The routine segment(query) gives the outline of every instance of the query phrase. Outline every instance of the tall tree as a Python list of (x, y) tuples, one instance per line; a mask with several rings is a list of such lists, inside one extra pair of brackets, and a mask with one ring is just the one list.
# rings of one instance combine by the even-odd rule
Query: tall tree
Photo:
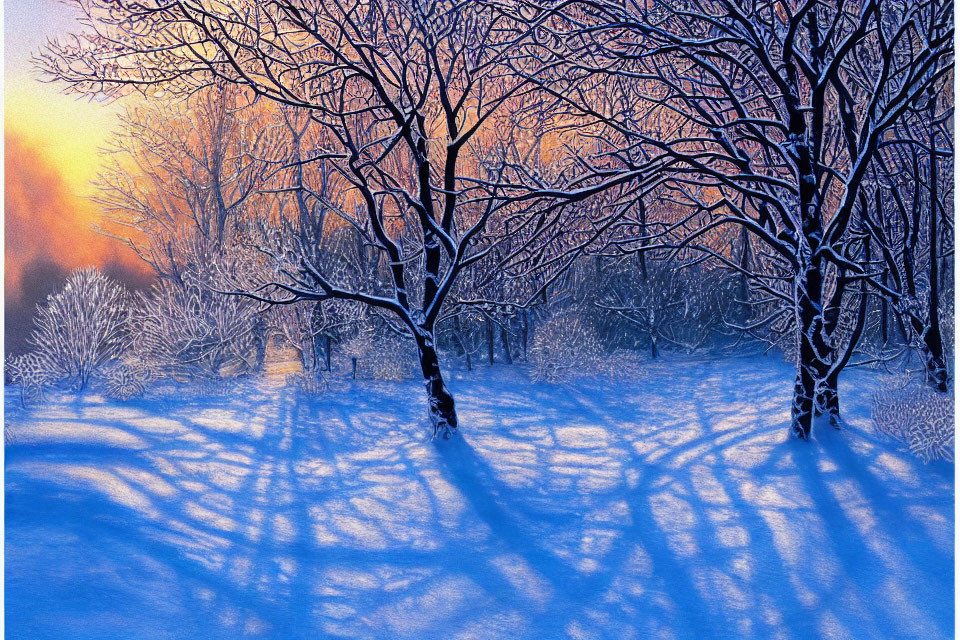
[(513, 72), (513, 62), (530, 33), (524, 24), (495, 4), (433, 0), (300, 0), (167, 2), (159, 0), (73, 0), (86, 17), (87, 31), (80, 37), (52, 43), (40, 57), (41, 68), (76, 91), (114, 96), (137, 90), (152, 98), (159, 90), (185, 96), (216, 83), (237, 85), (259, 99), (302, 110), (324, 131), (317, 148), (295, 164), (325, 163), (349, 186), (335, 199), (315, 190), (311, 193), (360, 233), (374, 265), (387, 271), (387, 279), (372, 278), (373, 289), (341, 281), (313, 260), (314, 250), (297, 239), (260, 247), (276, 262), (275, 277), (254, 290), (237, 291), (271, 305), (304, 301), (351, 300), (396, 315), (414, 339), (427, 392), (428, 412), (436, 433), (447, 435), (459, 426), (453, 398), (444, 381), (436, 351), (435, 326), (445, 300), (461, 271), (485, 257), (493, 245), (477, 243), (491, 219), (507, 212), (538, 210), (541, 223), (560, 207), (636, 177), (630, 172), (613, 175), (576, 165), (555, 184), (531, 183), (516, 159), (515, 108), (540, 88), (527, 77)]
[[(830, 3), (813, 0), (776, 0), (756, 2), (718, 0), (566, 1), (529, 5), (524, 14), (538, 28), (541, 57), (563, 71), (543, 86), (593, 122), (606, 126), (616, 142), (606, 156), (662, 157), (672, 160), (663, 187), (673, 202), (692, 212), (680, 219), (662, 219), (667, 246), (696, 247), (731, 263), (712, 238), (717, 229), (734, 224), (750, 231), (785, 267), (790, 286), (785, 289), (781, 274), (750, 272), (761, 287), (788, 304), (793, 313), (798, 346), (798, 364), (792, 410), (792, 433), (808, 438), (819, 399), (836, 398), (836, 365), (845, 360), (831, 330), (847, 286), (859, 279), (877, 280), (864, 265), (863, 233), (859, 228), (865, 186), (883, 148), (913, 104), (948, 81), (953, 64), (953, 3), (946, 0), (895, 3), (876, 0)], [(593, 92), (568, 92), (567, 84), (593, 77)], [(628, 96), (627, 101), (599, 100), (595, 96)], [(840, 407), (831, 400), (830, 412)]]
[(120, 125), (103, 156), (104, 163), (96, 182), (95, 198), (103, 217), (102, 231), (123, 241), (162, 278), (181, 282), (186, 264), (203, 254), (216, 254), (233, 241), (249, 211), (262, 209), (263, 202), (250, 206), (264, 188), (269, 172), (274, 169), (268, 158), (278, 143), (270, 127), (271, 117), (262, 109), (249, 107), (249, 97), (236, 87), (219, 82), (194, 93), (177, 104), (167, 101), (135, 105), (122, 114)]
[(927, 99), (918, 102), (909, 117), (896, 128), (895, 135), (884, 143), (879, 160), (871, 172), (869, 193), (865, 196), (864, 225), (872, 243), (878, 248), (877, 263), (873, 270), (890, 276), (874, 278), (878, 293), (892, 307), (908, 339), (920, 353), (928, 382), (939, 391), (947, 391), (947, 371), (945, 347), (940, 318), (945, 271), (944, 262), (952, 258), (952, 176), (953, 154), (949, 127), (952, 123), (952, 96), (938, 97), (931, 90)]

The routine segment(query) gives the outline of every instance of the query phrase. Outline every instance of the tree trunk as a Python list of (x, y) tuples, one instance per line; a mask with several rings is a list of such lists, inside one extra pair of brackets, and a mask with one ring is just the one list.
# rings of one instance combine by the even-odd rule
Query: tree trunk
[(905, 322), (900, 324), (907, 335), (906, 340), (908, 344), (914, 344), (918, 348), (924, 369), (926, 381), (938, 391), (943, 392), (947, 391), (947, 381), (948, 377), (942, 335), (939, 328), (939, 318), (929, 312), (926, 320), (912, 311), (900, 312), (907, 317)]
[(513, 358), (511, 354), (510, 349), (509, 339), (505, 327), (501, 324), (500, 331), (500, 335), (506, 363), (509, 365), (513, 365)]
[(494, 336), (493, 323), (491, 319), (487, 319), (485, 325), (488, 356), (488, 361), (489, 365), (494, 365)]
[[(815, 164), (818, 158), (816, 147), (823, 134), (823, 105), (814, 100), (814, 109), (810, 129), (798, 93), (788, 93), (785, 98), (789, 114), (788, 149), (798, 177), (798, 212), (800, 220), (800, 233), (795, 250), (794, 299), (798, 337), (798, 363), (791, 414), (791, 431), (800, 439), (809, 439), (815, 416), (816, 395), (829, 370), (829, 361), (832, 351), (826, 343), (823, 313), (823, 275), (821, 269), (822, 258), (817, 256), (823, 240), (822, 203), (818, 189), (818, 178)], [(815, 7), (808, 13), (807, 20), (814, 51), (818, 48), (818, 32), (817, 11)], [(791, 60), (786, 70), (794, 91), (799, 91), (798, 72)], [(822, 97), (818, 89), (813, 97)]]
[(824, 340), (822, 311), (820, 305), (822, 289), (822, 278), (818, 268), (809, 262), (799, 270), (796, 280), (796, 301), (797, 325), (799, 334), (798, 357), (798, 364), (792, 409), (792, 433), (802, 439), (809, 439), (815, 415), (816, 396), (819, 389), (823, 387), (829, 368), (828, 358), (831, 350)]
[(313, 360), (312, 370), (317, 371), (320, 369), (320, 355), (323, 348), (323, 343), (321, 333), (319, 330), (322, 322), (322, 312), (321, 303), (317, 302), (312, 307), (309, 326), (311, 337), (310, 342), (312, 350)]
[(651, 335), (651, 355), (652, 359), (656, 359), (658, 356), (657, 342), (655, 336)]
[(946, 392), (948, 388), (947, 383), (948, 375), (944, 353), (942, 336), (939, 330), (939, 322), (931, 317), (931, 322), (924, 335), (921, 345), (921, 351), (927, 382), (939, 392)]
[[(869, 300), (867, 293), (867, 284), (865, 280), (860, 281), (859, 300), (855, 322), (845, 345), (841, 346), (836, 340), (842, 308), (843, 297), (848, 282), (842, 270), (836, 282), (837, 288), (828, 305), (830, 318), (829, 331), (830, 341), (834, 346), (829, 355), (829, 365), (817, 398), (817, 414), (828, 413), (830, 425), (839, 430), (841, 423), (838, 384), (839, 373), (847, 366), (862, 337), (866, 323)], [(864, 256), (866, 265), (871, 263), (871, 244), (868, 237), (864, 243)]]
[(324, 351), (325, 355), (325, 367), (327, 372), (331, 371), (331, 338), (328, 334), (325, 338), (325, 347)]
[(816, 376), (810, 367), (801, 362), (799, 362), (795, 383), (791, 416), (791, 427), (794, 434), (801, 439), (808, 439), (812, 428), (813, 418), (814, 397), (816, 386)]
[(739, 290), (740, 304), (736, 307), (739, 311), (739, 317), (743, 323), (748, 323), (751, 309), (749, 304), (750, 294), (748, 273), (751, 265), (750, 237), (749, 232), (746, 227), (742, 228), (740, 241), (742, 246), (739, 265), (741, 270), (739, 282)]
[(929, 166), (930, 194), (929, 227), (928, 237), (929, 243), (929, 285), (930, 289), (928, 303), (929, 326), (923, 336), (923, 342), (926, 347), (923, 357), (928, 382), (938, 391), (946, 393), (948, 375), (945, 361), (942, 335), (940, 327), (939, 304), (940, 289), (938, 255), (938, 210), (939, 206), (938, 193), (938, 168), (936, 156), (936, 148), (937, 130), (933, 123), (936, 115), (935, 107), (936, 101), (931, 91), (930, 107), (931, 117)]
[(840, 408), (838, 390), (838, 380), (839, 370), (825, 377), (820, 393), (817, 405), (817, 414), (828, 413), (830, 425), (838, 429), (840, 428)]
[(527, 309), (524, 309), (521, 316), (522, 323), (521, 326), (521, 340), (522, 358), (525, 363), (527, 360), (527, 350), (529, 331), (529, 326), (528, 313)]
[(304, 375), (314, 371), (317, 361), (317, 359), (311, 347), (304, 345), (303, 348), (297, 349), (300, 356), (301, 365)]
[(472, 364), (470, 351), (468, 349), (462, 333), (462, 326), (459, 315), (455, 315), (454, 318), (454, 329), (456, 338), (464, 354), (468, 371), (472, 371)]
[[(880, 297), (880, 316), (881, 324), (880, 328), (882, 345), (886, 347), (889, 338), (888, 321), (888, 305), (887, 298), (885, 295)], [(888, 286), (888, 271), (886, 266), (883, 271), (881, 283), (885, 286)]]
[(428, 403), (428, 416), (434, 428), (434, 437), (440, 435), (444, 438), (448, 438), (458, 429), (458, 419), (456, 413), (454, 400), (443, 380), (435, 347), (433, 332), (428, 328), (420, 327), (415, 335), (420, 365), (426, 388)]
[[(637, 208), (639, 217), (641, 236), (647, 234), (647, 222), (645, 204), (643, 197), (637, 199)], [(647, 281), (648, 274), (645, 256), (645, 252), (643, 249), (645, 242), (641, 241), (640, 249), (637, 253), (641, 275), (644, 282)]]

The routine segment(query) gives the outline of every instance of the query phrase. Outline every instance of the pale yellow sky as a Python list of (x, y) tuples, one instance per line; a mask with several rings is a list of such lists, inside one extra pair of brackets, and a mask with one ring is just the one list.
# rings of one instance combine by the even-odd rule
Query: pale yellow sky
[(4, 97), (6, 131), (21, 138), (25, 143), (39, 152), (56, 168), (76, 195), (89, 195), (89, 183), (95, 176), (100, 165), (98, 149), (104, 145), (116, 123), (117, 105), (89, 104), (64, 95), (53, 86), (36, 83), (35, 86), (8, 88)]
[(129, 283), (146, 284), (149, 270), (127, 246), (94, 230), (101, 214), (98, 206), (88, 197), (94, 193), (90, 183), (96, 176), (102, 163), (98, 150), (107, 144), (122, 105), (97, 103), (64, 94), (60, 86), (40, 82), (29, 58), (50, 38), (77, 30), (79, 26), (69, 6), (55, 0), (7, 0), (4, 4), (4, 104), (5, 112), (4, 285), (6, 345), (15, 351), (25, 349), (34, 306), (62, 284), (61, 278), (77, 267), (97, 266)]
[(79, 28), (71, 8), (53, 0), (8, 0), (4, 3), (5, 33), (5, 132), (16, 136), (40, 153), (59, 171), (71, 190), (78, 195), (88, 195), (90, 181), (95, 177), (99, 166), (98, 149), (104, 145), (115, 126), (120, 105), (93, 102), (64, 94), (62, 85), (40, 83), (29, 59), (48, 39)]

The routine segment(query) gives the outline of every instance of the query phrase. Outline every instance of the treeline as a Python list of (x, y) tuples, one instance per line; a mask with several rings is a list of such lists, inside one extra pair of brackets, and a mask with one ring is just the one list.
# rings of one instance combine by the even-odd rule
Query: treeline
[[(290, 380), (313, 390), (338, 368), (340, 376), (400, 379), (413, 375), (416, 358), (414, 339), (394, 318), (356, 303), (331, 301), (279, 306), (264, 305), (241, 295), (227, 295), (185, 273), (182, 281), (160, 279), (150, 290), (133, 293), (92, 267), (75, 271), (60, 290), (38, 308), (29, 353), (7, 357), (8, 380), (20, 384), (24, 402), (42, 399), (44, 386), (57, 386), (82, 391), (93, 381), (119, 400), (142, 395), (151, 381), (197, 383), (262, 374), (270, 342), (296, 356), (302, 374)], [(727, 274), (700, 264), (684, 268), (674, 263), (654, 262), (646, 278), (630, 279), (632, 258), (616, 261), (597, 256), (581, 260), (525, 307), (517, 300), (455, 301), (438, 322), (438, 350), (447, 361), (457, 360), (468, 370), (479, 365), (532, 363), (534, 377), (555, 381), (573, 375), (595, 373), (604, 355), (621, 349), (656, 358), (664, 349), (685, 352), (728, 344), (736, 330), (726, 323), (725, 310), (735, 314), (735, 292)]]
[[(19, 384), (23, 404), (42, 401), (47, 386), (83, 391), (92, 384), (116, 400), (142, 396), (151, 384), (168, 381), (196, 385), (263, 375), (270, 345), (294, 355), (300, 370), (286, 381), (312, 394), (324, 389), (330, 377), (400, 380), (415, 376), (416, 348), (412, 337), (391, 317), (356, 303), (332, 301), (277, 306), (265, 305), (244, 296), (224, 294), (182, 269), (183, 281), (159, 280), (150, 290), (132, 293), (92, 267), (75, 271), (60, 290), (38, 308), (29, 353), (7, 356), (7, 381)], [(753, 302), (764, 298), (742, 274), (701, 259), (685, 260), (674, 251), (635, 253), (618, 258), (597, 254), (579, 259), (524, 307), (519, 299), (476, 302), (476, 295), (467, 295), (446, 309), (438, 325), (438, 350), (444, 360), (470, 370), (477, 366), (524, 363), (534, 380), (563, 381), (582, 375), (601, 375), (628, 369), (630, 363), (671, 353), (774, 352), (795, 361), (797, 356), (790, 316), (781, 324), (752, 324)], [(897, 310), (877, 298), (867, 303), (853, 363), (898, 370), (917, 360)], [(844, 331), (853, 332), (859, 311), (857, 300), (845, 308)], [(948, 346), (952, 348), (952, 321), (945, 324)]]
[[(819, 412), (840, 424), (839, 374), (849, 365), (917, 355), (927, 384), (942, 394), (949, 390), (952, 327), (953, 191), (953, 3), (948, 1), (823, 3), (687, 2), (369, 0), (163, 3), (75, 0), (88, 25), (81, 37), (53, 43), (38, 56), (40, 71), (78, 93), (103, 97), (145, 96), (128, 114), (99, 185), (106, 230), (127, 242), (156, 270), (160, 285), (141, 301), (158, 332), (184, 330), (163, 325), (184, 307), (257, 304), (254, 335), (278, 325), (314, 372), (339, 342), (355, 352), (385, 353), (410, 343), (426, 389), (434, 431), (447, 435), (459, 425), (454, 400), (444, 381), (440, 355), (482, 360), (499, 350), (504, 359), (547, 358), (558, 373), (587, 349), (696, 349), (723, 337), (774, 344), (797, 362), (790, 429), (806, 439)], [(223, 370), (225, 351), (195, 360)]]

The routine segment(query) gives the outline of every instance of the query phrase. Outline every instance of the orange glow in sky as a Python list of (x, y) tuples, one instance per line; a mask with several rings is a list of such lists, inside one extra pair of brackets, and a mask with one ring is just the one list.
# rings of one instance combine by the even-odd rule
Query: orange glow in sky
[(18, 298), (24, 269), (33, 261), (44, 256), (66, 269), (89, 265), (122, 264), (143, 274), (145, 267), (126, 246), (91, 229), (99, 216), (97, 206), (89, 200), (92, 190), (90, 183), (96, 176), (100, 165), (99, 150), (108, 140), (122, 105), (100, 103), (63, 94), (61, 86), (40, 82), (29, 60), (47, 39), (79, 29), (72, 8), (53, 0), (19, 0), (4, 3), (5, 35), (5, 221), (5, 292), (7, 297)]

